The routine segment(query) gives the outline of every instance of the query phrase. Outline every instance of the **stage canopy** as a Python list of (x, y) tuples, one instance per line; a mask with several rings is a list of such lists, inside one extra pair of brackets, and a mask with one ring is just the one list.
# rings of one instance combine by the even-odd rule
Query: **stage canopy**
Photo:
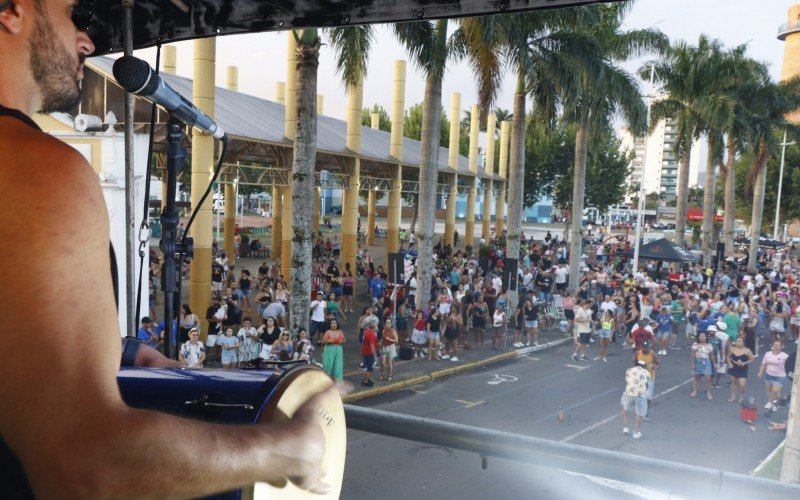
[[(643, 259), (658, 260), (668, 262), (694, 262), (699, 261), (700, 257), (691, 253), (680, 246), (664, 238), (642, 245), (639, 251), (639, 258)], [(633, 250), (627, 252), (628, 256), (633, 256)]]
[[(283, 30), (310, 27), (325, 27), (409, 21), (426, 19), (467, 17), (479, 15), (515, 12), (597, 3), (596, 0), (285, 0), (133, 0), (133, 45), (135, 49), (166, 43), (197, 38), (240, 33)], [(82, 4), (91, 5), (94, 12), (90, 34), (96, 46), (96, 55), (121, 51), (123, 47), (122, 32), (122, 1), (81, 0)]]

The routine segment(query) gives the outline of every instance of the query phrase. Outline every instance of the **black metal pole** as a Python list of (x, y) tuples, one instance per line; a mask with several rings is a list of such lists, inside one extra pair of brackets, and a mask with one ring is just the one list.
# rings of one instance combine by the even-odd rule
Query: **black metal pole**
[(177, 359), (177, 333), (173, 327), (176, 307), (177, 275), (176, 255), (178, 251), (177, 236), (178, 223), (179, 219), (175, 201), (177, 189), (177, 171), (186, 158), (186, 150), (180, 146), (183, 133), (181, 122), (171, 117), (167, 125), (167, 160), (166, 164), (167, 190), (165, 194), (165, 204), (160, 218), (162, 230), (162, 235), (160, 245), (164, 258), (162, 285), (165, 294), (164, 309), (165, 357)]

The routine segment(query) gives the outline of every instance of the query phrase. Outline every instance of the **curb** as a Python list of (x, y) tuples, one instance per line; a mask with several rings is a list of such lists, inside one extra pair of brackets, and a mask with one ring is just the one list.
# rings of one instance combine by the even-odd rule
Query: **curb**
[(561, 345), (573, 341), (572, 336), (547, 343), (511, 351), (481, 360), (467, 363), (453, 367), (440, 370), (424, 375), (382, 386), (364, 391), (353, 393), (342, 398), (342, 402), (346, 404), (372, 397), (399, 389), (409, 387), (423, 383), (470, 370), (505, 360), (523, 356), (527, 354), (541, 351)]

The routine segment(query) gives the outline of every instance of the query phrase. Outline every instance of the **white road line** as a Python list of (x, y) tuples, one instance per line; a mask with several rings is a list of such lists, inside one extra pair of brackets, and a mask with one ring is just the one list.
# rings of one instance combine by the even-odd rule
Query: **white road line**
[(753, 475), (757, 475), (761, 470), (778, 452), (785, 444), (786, 440), (785, 437), (778, 446), (750, 473)]
[[(560, 440), (560, 442), (569, 442), (582, 435), (610, 422), (615, 419), (620, 418), (619, 412), (601, 421), (597, 422), (582, 430)], [(658, 398), (676, 390), (685, 385), (691, 382), (692, 378), (685, 381), (666, 390), (655, 395), (653, 399)]]

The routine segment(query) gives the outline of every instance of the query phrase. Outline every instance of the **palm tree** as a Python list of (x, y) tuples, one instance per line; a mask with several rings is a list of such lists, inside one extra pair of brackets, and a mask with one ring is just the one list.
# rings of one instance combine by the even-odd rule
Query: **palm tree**
[[(482, 17), (461, 20), (461, 27), (464, 38), (484, 50), (473, 50), (467, 54), (477, 78), (480, 109), (482, 113), (489, 109), (499, 89), (504, 64), (515, 73), (517, 84), (514, 98), (508, 178), (508, 195), (507, 254), (510, 258), (519, 258), (524, 186), (526, 99), (529, 95), (533, 100), (536, 119), (543, 124), (554, 124), (561, 98), (576, 89), (581, 67), (593, 41), (585, 35), (575, 32), (576, 28), (588, 20), (590, 10), (579, 8)], [(515, 310), (517, 303), (517, 292), (512, 290), (509, 294), (509, 311)]]
[(717, 85), (718, 77), (713, 71), (713, 65), (709, 62), (722, 50), (720, 42), (701, 35), (696, 47), (681, 40), (671, 46), (661, 61), (654, 62), (656, 78), (663, 83), (667, 96), (653, 104), (651, 111), (651, 128), (663, 120), (670, 119), (675, 122), (677, 137), (675, 151), (680, 160), (677, 192), (675, 242), (681, 245), (685, 243), (686, 216), (689, 175), (689, 167), (692, 142), (698, 138), (703, 126), (702, 119), (705, 115), (703, 105), (708, 103), (704, 99), (709, 89)]
[(314, 189), (317, 131), (316, 97), (317, 91), (317, 72), (319, 56), (320, 38), (316, 29), (306, 29), (293, 32), (297, 43), (297, 117), (292, 166), (292, 256), (290, 313), (289, 323), (293, 332), (303, 328), (308, 329), (311, 285), (313, 203), (307, 202), (314, 198)]
[(748, 267), (748, 272), (755, 272), (762, 221), (766, 178), (766, 166), (768, 157), (775, 152), (780, 142), (777, 130), (784, 129), (796, 136), (800, 131), (800, 127), (787, 121), (787, 114), (800, 109), (800, 76), (785, 82), (775, 83), (767, 75), (763, 75), (747, 104), (750, 114), (750, 142), (756, 153), (747, 176), (747, 190), (753, 194), (753, 200)]
[(442, 83), (447, 61), (457, 54), (447, 34), (448, 19), (433, 21), (423, 21), (394, 24), (394, 31), (399, 40), (405, 47), (410, 58), (425, 74), (425, 91), (420, 152), (419, 183), (419, 201), (418, 205), (420, 226), (420, 230), (417, 234), (419, 254), (416, 265), (418, 289), (421, 292), (416, 294), (416, 306), (421, 308), (427, 305), (432, 284), (434, 223), (437, 187)]
[(587, 25), (583, 28), (595, 41), (594, 51), (590, 55), (593, 60), (588, 70), (582, 73), (578, 90), (574, 95), (568, 96), (565, 104), (566, 114), (576, 125), (576, 133), (571, 220), (569, 290), (576, 290), (580, 281), (580, 265), (582, 250), (582, 223), (585, 193), (587, 150), (591, 135), (619, 114), (624, 117), (630, 130), (637, 136), (645, 133), (647, 126), (646, 107), (639, 91), (638, 85), (633, 76), (617, 66), (616, 62), (647, 53), (662, 50), (667, 44), (667, 39), (660, 31), (653, 29), (624, 31), (620, 30), (625, 15), (629, 8), (629, 4), (601, 5), (589, 7), (598, 13), (598, 22)]

